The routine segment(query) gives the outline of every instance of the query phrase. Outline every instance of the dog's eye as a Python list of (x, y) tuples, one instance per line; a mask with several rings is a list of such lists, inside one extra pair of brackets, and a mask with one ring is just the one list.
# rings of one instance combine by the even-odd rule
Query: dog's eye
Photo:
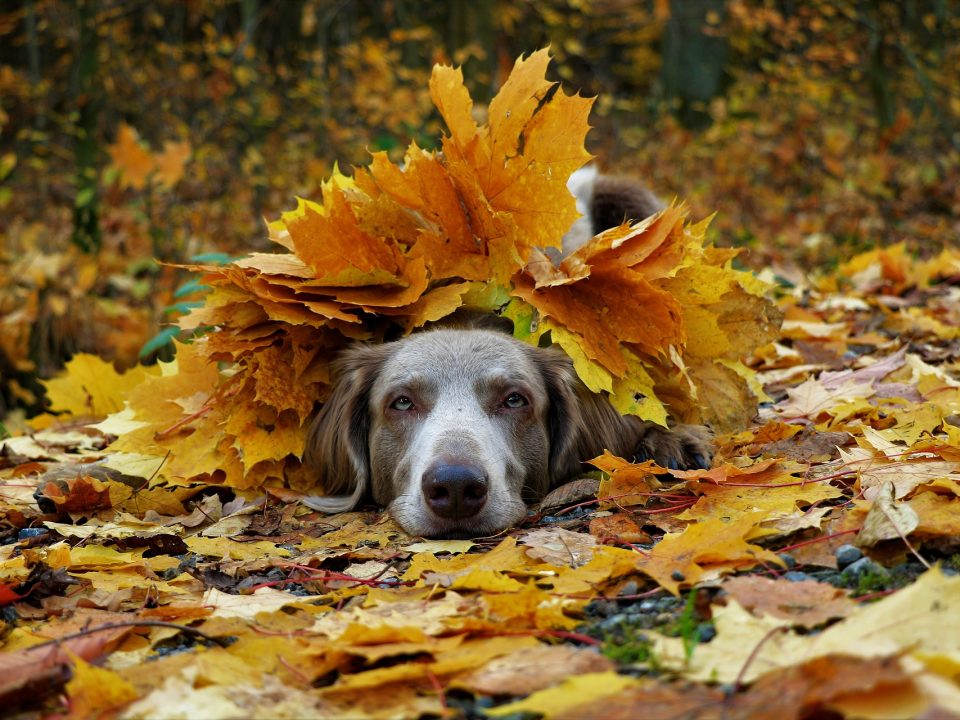
[(515, 392), (506, 397), (503, 403), (505, 407), (514, 409), (523, 407), (528, 405), (527, 399), (519, 393)]
[(390, 408), (400, 411), (407, 411), (413, 409), (413, 403), (411, 399), (406, 396), (400, 396), (390, 404)]

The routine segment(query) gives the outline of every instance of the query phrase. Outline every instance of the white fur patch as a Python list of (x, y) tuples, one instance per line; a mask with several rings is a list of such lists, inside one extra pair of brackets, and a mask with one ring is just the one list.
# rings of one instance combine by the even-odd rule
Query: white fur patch
[(588, 165), (573, 172), (568, 179), (567, 187), (576, 200), (576, 207), (582, 216), (573, 223), (562, 239), (562, 254), (566, 256), (585, 244), (593, 237), (592, 221), (589, 211), (593, 198), (595, 183), (599, 173), (596, 165)]

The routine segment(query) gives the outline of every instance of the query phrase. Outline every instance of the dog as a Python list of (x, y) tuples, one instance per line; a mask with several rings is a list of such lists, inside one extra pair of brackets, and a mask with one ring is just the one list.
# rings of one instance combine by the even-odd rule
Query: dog
[[(483, 322), (428, 330), (382, 345), (357, 345), (346, 349), (332, 365), (332, 394), (310, 425), (303, 461), (329, 495), (305, 498), (305, 505), (330, 514), (355, 508), (366, 496), (385, 508), (411, 535), (448, 538), (493, 535), (525, 518), (528, 503), (541, 499), (549, 490), (584, 473), (583, 462), (607, 451), (639, 460), (653, 459), (664, 469), (708, 468), (712, 453), (710, 432), (702, 426), (679, 425), (670, 429), (618, 413), (604, 396), (592, 393), (577, 376), (571, 360), (559, 349), (534, 347), (515, 339), (489, 318)], [(590, 213), (605, 203), (619, 207), (595, 222), (618, 224), (643, 209), (637, 207), (635, 184), (606, 182), (588, 169), (572, 177), (569, 186)], [(578, 237), (564, 241), (565, 246), (585, 241)], [(569, 235), (594, 230), (572, 227)], [(643, 202), (659, 203), (652, 194)], [(622, 197), (610, 197), (610, 189)]]

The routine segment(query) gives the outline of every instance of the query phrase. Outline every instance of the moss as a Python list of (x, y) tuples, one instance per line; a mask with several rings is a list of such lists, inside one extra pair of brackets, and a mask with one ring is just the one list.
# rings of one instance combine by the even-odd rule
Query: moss
[(655, 669), (659, 666), (650, 641), (639, 628), (625, 621), (621, 621), (616, 628), (604, 634), (601, 650), (602, 654), (618, 664), (623, 665), (646, 663)]

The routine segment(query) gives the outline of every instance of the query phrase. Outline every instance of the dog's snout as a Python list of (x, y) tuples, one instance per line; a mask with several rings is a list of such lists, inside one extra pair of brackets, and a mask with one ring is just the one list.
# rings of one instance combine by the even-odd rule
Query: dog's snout
[(486, 475), (480, 467), (468, 464), (444, 463), (436, 463), (425, 471), (422, 478), (422, 491), (428, 505), (438, 516), (449, 519), (462, 519), (471, 517), (479, 513), (486, 501), (488, 483)]

